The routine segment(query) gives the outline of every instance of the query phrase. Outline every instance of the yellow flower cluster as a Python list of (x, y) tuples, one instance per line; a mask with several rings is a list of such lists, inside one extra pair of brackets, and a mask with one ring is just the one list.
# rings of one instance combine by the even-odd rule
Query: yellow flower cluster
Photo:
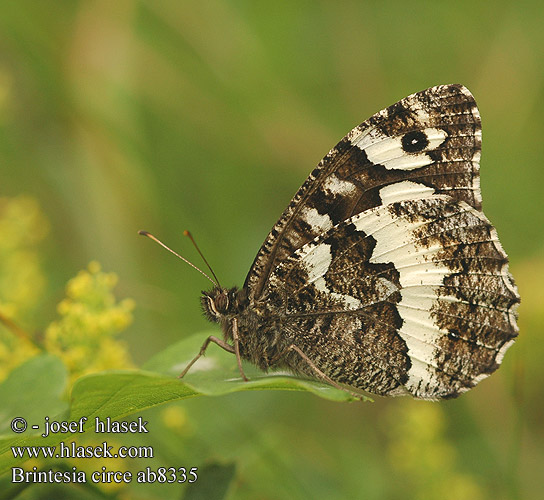
[(117, 282), (117, 276), (113, 273), (103, 273), (98, 262), (91, 262), (86, 270), (80, 271), (77, 276), (69, 281), (66, 288), (66, 298), (57, 306), (61, 319), (50, 324), (45, 333), (45, 347), (47, 351), (60, 357), (68, 367), (72, 380), (82, 375), (106, 369), (117, 368), (131, 368), (133, 365), (124, 343), (113, 338), (132, 322), (133, 300), (127, 299), (117, 302), (112, 292)]
[(420, 500), (433, 500), (437, 499), (450, 500), (465, 499), (480, 500), (486, 497), (484, 490), (474, 477), (459, 470), (456, 449), (444, 434), (445, 420), (442, 408), (439, 404), (409, 400), (395, 402), (393, 413), (391, 411), (389, 456), (391, 464), (397, 473), (395, 477), (402, 477), (405, 489), (414, 493), (413, 498)]
[[(115, 274), (102, 272), (98, 263), (92, 261), (86, 270), (82, 271), (66, 285), (66, 298), (57, 306), (61, 318), (47, 327), (44, 338), (44, 346), (46, 350), (60, 357), (67, 365), (72, 381), (80, 375), (105, 369), (118, 368), (129, 368), (133, 366), (125, 344), (113, 338), (131, 323), (134, 304), (129, 298), (117, 303), (112, 291), (118, 281)], [(36, 246), (47, 234), (49, 225), (36, 200), (25, 196), (11, 198), (0, 198), (0, 292), (0, 382), (12, 369), (39, 352), (41, 346), (37, 346), (35, 340), (20, 327), (34, 311), (44, 293), (45, 280)]]

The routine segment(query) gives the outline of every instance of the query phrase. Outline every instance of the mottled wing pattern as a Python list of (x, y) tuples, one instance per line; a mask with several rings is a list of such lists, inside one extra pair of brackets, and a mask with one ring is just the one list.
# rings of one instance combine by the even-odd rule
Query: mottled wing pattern
[[(322, 353), (312, 360), (320, 369), (336, 381), (383, 395), (411, 394), (419, 398), (434, 399), (454, 396), (469, 389), (498, 367), (506, 350), (517, 334), (515, 309), (519, 299), (508, 269), (507, 260), (494, 229), (484, 215), (467, 204), (443, 195), (430, 195), (430, 189), (427, 197), (394, 202), (364, 211), (341, 223), (297, 251), (275, 269), (266, 288), (268, 309), (280, 318), (281, 331), (298, 347)], [(309, 367), (304, 373), (313, 376)]]
[(324, 158), (305, 181), (266, 239), (258, 253), (245, 282), (251, 297), (258, 300), (272, 270), (297, 249), (332, 227), (358, 213), (382, 204), (384, 198), (409, 199), (428, 186), (437, 194), (447, 194), (458, 200), (462, 200), (477, 209), (481, 209), (481, 197), (479, 187), (479, 162), (481, 143), (481, 121), (474, 98), (466, 88), (460, 85), (442, 85), (414, 94), (381, 111), (348, 133)]
[[(407, 393), (426, 399), (452, 397), (470, 388), (498, 367), (506, 350), (517, 334), (516, 311), (519, 298), (496, 232), (482, 212), (478, 172), (481, 140), (480, 117), (474, 100), (468, 90), (458, 84), (432, 88), (405, 98), (356, 127), (326, 156), (302, 186), (263, 244), (245, 282), (252, 306), (280, 329), (286, 345), (292, 343), (304, 352), (312, 352), (312, 362), (331, 379), (378, 394), (391, 395)], [(294, 351), (284, 360), (286, 366), (315, 377), (312, 367), (301, 363)]]

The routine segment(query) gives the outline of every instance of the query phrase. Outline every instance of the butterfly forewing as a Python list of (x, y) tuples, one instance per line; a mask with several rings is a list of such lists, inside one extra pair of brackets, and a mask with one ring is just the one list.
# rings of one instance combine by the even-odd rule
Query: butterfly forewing
[(481, 127), (479, 114), (474, 99), (468, 90), (460, 85), (445, 85), (431, 88), (408, 97), (375, 115), (351, 131), (324, 158), (301, 187), (264, 242), (245, 281), (251, 297), (258, 300), (270, 273), (275, 267), (296, 250), (335, 225), (365, 210), (381, 205), (392, 198), (409, 199), (422, 190), (440, 194), (447, 194), (455, 199), (465, 201), (478, 210), (482, 207), (479, 186), (479, 162), (481, 143)]

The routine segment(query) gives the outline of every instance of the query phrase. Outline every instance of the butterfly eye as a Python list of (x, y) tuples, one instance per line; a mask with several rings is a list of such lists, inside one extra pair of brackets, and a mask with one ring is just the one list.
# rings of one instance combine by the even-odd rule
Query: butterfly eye
[(405, 152), (410, 153), (414, 153), (422, 151), (429, 145), (429, 140), (425, 132), (421, 131), (413, 131), (406, 134), (402, 137), (402, 147)]
[(228, 296), (226, 293), (220, 293), (215, 299), (215, 306), (216, 310), (220, 313), (226, 313), (228, 309), (229, 305), (229, 301)]

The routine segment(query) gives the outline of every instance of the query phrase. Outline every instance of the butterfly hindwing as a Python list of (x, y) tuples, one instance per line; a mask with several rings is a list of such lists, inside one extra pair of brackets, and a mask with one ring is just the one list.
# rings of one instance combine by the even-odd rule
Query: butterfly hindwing
[(376, 393), (393, 395), (408, 392), (419, 398), (433, 399), (456, 395), (470, 388), (497, 368), (504, 352), (517, 333), (515, 314), (518, 297), (508, 272), (507, 260), (493, 228), (486, 218), (467, 204), (443, 195), (433, 195), (423, 198), (396, 202), (367, 210), (338, 225), (297, 251), (272, 273), (265, 292), (271, 307), (282, 320), (282, 327), (302, 349), (322, 344), (324, 356), (316, 362), (323, 371), (340, 382)]

